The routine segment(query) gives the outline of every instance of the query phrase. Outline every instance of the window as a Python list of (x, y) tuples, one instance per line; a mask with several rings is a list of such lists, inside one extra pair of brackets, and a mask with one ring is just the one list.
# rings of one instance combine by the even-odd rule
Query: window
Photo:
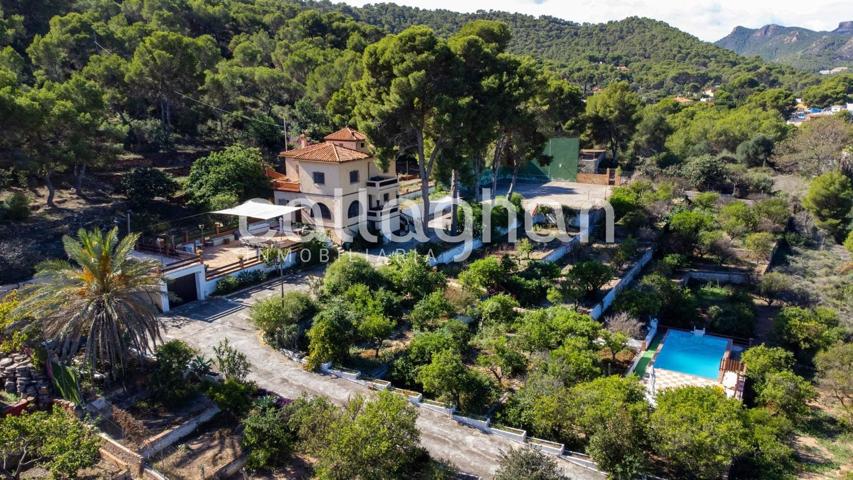
[(320, 218), (327, 219), (331, 219), (332, 217), (331, 211), (328, 206), (322, 203), (317, 202), (311, 209), (311, 214), (312, 218), (316, 218), (316, 214), (319, 209)]
[(322, 172), (312, 172), (313, 182), (318, 185), (324, 185), (325, 183), (325, 174)]
[(356, 201), (352, 202), (348, 208), (347, 216), (350, 219), (357, 217), (361, 214), (361, 205), (360, 201)]
[(358, 183), (359, 181), (359, 171), (357, 170), (353, 170), (349, 172), (349, 179), (351, 184)]
[(383, 196), (383, 200), (386, 202), (390, 201), (389, 200), (389, 195), (388, 193), (384, 193)]

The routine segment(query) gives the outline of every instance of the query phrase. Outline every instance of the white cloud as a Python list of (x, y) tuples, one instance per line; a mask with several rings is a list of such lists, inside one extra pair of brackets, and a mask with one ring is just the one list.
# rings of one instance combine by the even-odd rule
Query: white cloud
[[(599, 22), (622, 19), (629, 16), (643, 16), (661, 20), (707, 41), (714, 41), (726, 35), (736, 26), (740, 25), (754, 28), (770, 23), (792, 26), (798, 26), (819, 30), (833, 30), (840, 21), (853, 20), (853, 2), (832, 0), (720, 0), (611, 0), (604, 2), (589, 0), (442, 0), (392, 0), (396, 3), (430, 9), (441, 8), (455, 11), (472, 12), (479, 10), (499, 10), (536, 15), (549, 15), (577, 22)], [(362, 0), (345, 0), (349, 4), (359, 6), (373, 2)]]

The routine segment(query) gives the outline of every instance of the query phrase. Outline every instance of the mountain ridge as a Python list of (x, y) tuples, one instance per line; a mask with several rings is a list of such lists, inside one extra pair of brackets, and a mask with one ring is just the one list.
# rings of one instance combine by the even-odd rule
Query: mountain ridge
[(803, 27), (769, 24), (756, 28), (737, 26), (725, 37), (715, 42), (717, 46), (728, 49), (742, 55), (756, 55), (768, 61), (792, 66), (801, 69), (811, 71), (827, 70), (836, 67), (853, 67), (853, 21), (841, 21), (836, 29), (829, 31), (815, 31)]

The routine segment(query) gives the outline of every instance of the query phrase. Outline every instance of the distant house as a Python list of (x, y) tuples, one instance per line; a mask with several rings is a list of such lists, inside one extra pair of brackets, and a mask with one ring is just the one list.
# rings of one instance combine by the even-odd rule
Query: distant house
[(284, 151), (279, 154), (284, 166), (284, 172), (268, 172), (273, 187), (275, 203), (281, 205), (289, 205), (305, 199), (317, 204), (312, 208), (305, 208), (297, 220), (313, 224), (330, 232), (336, 241), (342, 240), (344, 231), (355, 232), (360, 222), (367, 222), (369, 227), (378, 231), (381, 227), (381, 221), (387, 219), (393, 232), (400, 229), (399, 209), (395, 207), (384, 209), (387, 203), (398, 198), (398, 182), (394, 164), (389, 165), (384, 171), (377, 165), (369, 149), (368, 140), (364, 134), (348, 127), (345, 127), (324, 137), (323, 142), (311, 144), (302, 135), (298, 149)]
[(819, 73), (823, 75), (829, 75), (841, 73), (848, 71), (848, 67), (835, 67), (831, 69), (820, 70)]

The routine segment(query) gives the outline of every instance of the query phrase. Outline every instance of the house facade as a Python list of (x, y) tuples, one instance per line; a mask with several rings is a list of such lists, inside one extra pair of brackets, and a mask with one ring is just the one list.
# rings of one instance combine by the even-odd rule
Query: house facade
[(394, 164), (389, 165), (385, 170), (378, 166), (370, 151), (368, 141), (365, 135), (348, 126), (328, 135), (319, 143), (309, 144), (304, 136), (300, 137), (299, 148), (279, 153), (285, 171), (269, 172), (276, 204), (302, 206), (303, 210), (296, 220), (311, 224), (326, 231), (332, 239), (340, 243), (349, 240), (349, 236), (357, 232), (360, 224), (365, 224), (371, 231), (379, 232), (383, 222), (387, 222), (391, 231), (395, 232), (400, 229), (400, 215), (398, 206), (385, 206), (398, 198), (399, 185)]

